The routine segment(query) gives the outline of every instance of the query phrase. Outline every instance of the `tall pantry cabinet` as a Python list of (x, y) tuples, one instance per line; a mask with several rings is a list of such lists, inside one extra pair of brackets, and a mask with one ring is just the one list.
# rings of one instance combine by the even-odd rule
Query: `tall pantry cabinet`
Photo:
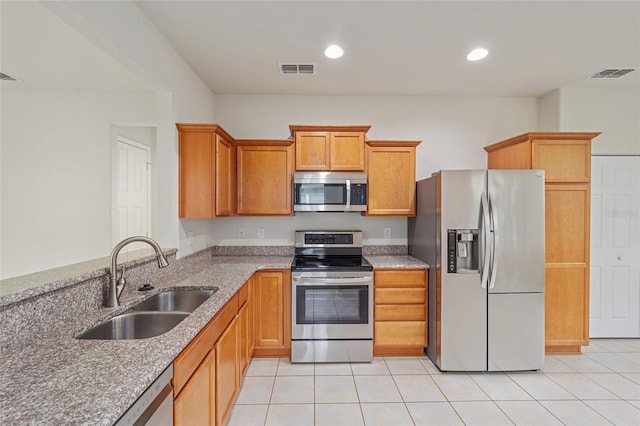
[(546, 277), (545, 298), (545, 345), (547, 354), (579, 354), (582, 346), (589, 345), (589, 283), (590, 261), (590, 206), (591, 140), (601, 133), (577, 133), (573, 132), (541, 133), (537, 132), (523, 134), (486, 147), (489, 169), (545, 169), (545, 260)]

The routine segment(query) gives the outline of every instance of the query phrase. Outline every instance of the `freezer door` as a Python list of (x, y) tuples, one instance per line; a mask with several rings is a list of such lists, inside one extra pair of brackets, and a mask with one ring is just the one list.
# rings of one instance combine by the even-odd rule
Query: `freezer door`
[[(444, 371), (486, 371), (487, 355), (487, 292), (481, 285), (479, 272), (473, 273), (448, 273), (445, 260), (445, 267), (441, 268), (436, 290), (436, 300), (437, 348), (439, 352), (438, 367)], [(479, 229), (481, 197), (486, 185), (486, 170), (449, 170), (441, 172), (440, 205), (440, 259), (447, 259), (447, 234), (449, 229)]]
[(544, 335), (545, 331), (544, 308), (544, 293), (516, 293), (512, 294), (489, 294), (488, 299), (488, 371), (517, 371), (542, 369), (544, 365)]
[(491, 274), (489, 282), (489, 293), (538, 292), (544, 292), (545, 274), (545, 210), (544, 187), (544, 170), (488, 170), (488, 188), (493, 234)]
[(487, 291), (480, 286), (479, 274), (447, 274), (447, 278), (442, 280), (442, 287), (438, 289), (441, 296), (441, 303), (436, 307), (439, 324), (440, 357), (438, 367), (443, 371), (485, 371), (487, 367)]

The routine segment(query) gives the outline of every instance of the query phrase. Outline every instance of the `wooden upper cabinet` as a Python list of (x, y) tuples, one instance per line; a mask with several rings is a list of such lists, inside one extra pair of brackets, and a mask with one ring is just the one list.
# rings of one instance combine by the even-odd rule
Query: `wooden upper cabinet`
[(215, 147), (216, 151), (216, 189), (215, 193), (216, 205), (216, 216), (229, 216), (233, 215), (235, 211), (236, 179), (236, 151), (234, 145), (222, 135), (216, 134), (216, 143)]
[(233, 201), (235, 197), (235, 154), (233, 144), (233, 138), (224, 131), (220, 126), (213, 124), (185, 124), (177, 123), (179, 134), (179, 218), (212, 218), (218, 216), (227, 216), (233, 214)]
[(296, 157), (295, 170), (300, 171), (363, 171), (365, 167), (365, 136), (370, 126), (315, 126), (291, 125), (290, 130), (295, 141)]
[(590, 183), (591, 140), (600, 134), (596, 132), (585, 133), (571, 132), (544, 133), (538, 132), (530, 132), (484, 147), (488, 154), (488, 168), (493, 169), (544, 169), (546, 183), (579, 182)]
[(367, 141), (366, 146), (366, 167), (368, 183), (367, 215), (396, 216), (415, 216), (415, 192), (416, 146), (422, 141)]
[(330, 136), (329, 132), (300, 132), (295, 135), (296, 149), (296, 170), (330, 170)]
[(292, 203), (292, 185), (294, 162), (292, 140), (237, 140), (237, 215), (289, 215), (293, 214)]

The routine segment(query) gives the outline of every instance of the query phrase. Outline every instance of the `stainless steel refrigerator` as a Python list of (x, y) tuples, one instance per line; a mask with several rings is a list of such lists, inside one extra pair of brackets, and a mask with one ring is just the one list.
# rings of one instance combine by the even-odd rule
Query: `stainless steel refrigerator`
[(429, 264), (428, 303), (428, 357), (443, 371), (503, 371), (538, 370), (544, 366), (545, 244), (544, 170), (445, 170), (417, 183), (417, 215), (408, 221), (409, 254)]

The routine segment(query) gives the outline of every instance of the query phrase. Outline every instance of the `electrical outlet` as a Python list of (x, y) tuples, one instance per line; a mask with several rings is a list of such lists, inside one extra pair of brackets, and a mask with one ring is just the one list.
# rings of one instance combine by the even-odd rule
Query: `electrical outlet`
[(192, 232), (190, 231), (187, 232), (188, 241), (188, 245), (191, 245), (192, 243)]
[(384, 228), (384, 238), (387, 239), (391, 238), (391, 228), (387, 227), (388, 228)]
[(241, 238), (245, 238), (245, 232), (246, 232), (245, 228), (241, 228), (243, 227), (239, 228), (238, 229), (238, 237)]
[(262, 237), (263, 239), (265, 235), (264, 232), (264, 227), (259, 227), (258, 230), (258, 238), (262, 239)]

